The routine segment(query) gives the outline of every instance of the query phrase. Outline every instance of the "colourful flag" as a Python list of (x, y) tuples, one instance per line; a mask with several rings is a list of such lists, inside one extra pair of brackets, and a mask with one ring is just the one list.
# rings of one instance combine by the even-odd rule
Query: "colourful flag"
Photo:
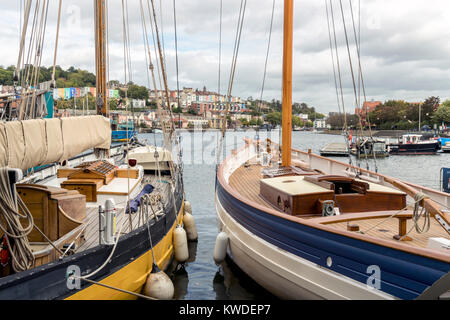
[(53, 89), (53, 98), (54, 100), (59, 99), (59, 89)]
[(90, 89), (90, 93), (95, 97), (96, 97), (96, 89), (97, 88), (93, 87), (88, 88)]
[(66, 99), (70, 99), (70, 88), (64, 88), (64, 93), (65, 91), (64, 98)]
[(70, 89), (70, 97), (68, 98), (72, 98), (75, 97), (76, 93), (76, 89), (72, 87)]
[(75, 88), (75, 97), (79, 98), (80, 96), (81, 98), (81, 89), (79, 88)]
[(58, 89), (59, 93), (58, 95), (60, 99), (65, 99), (65, 90), (64, 88), (60, 88)]

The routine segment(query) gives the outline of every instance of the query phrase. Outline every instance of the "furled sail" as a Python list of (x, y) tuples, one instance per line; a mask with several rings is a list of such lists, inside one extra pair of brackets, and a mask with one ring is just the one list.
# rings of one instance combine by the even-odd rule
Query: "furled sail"
[(111, 144), (111, 131), (109, 119), (98, 115), (96, 116), (89, 116), (71, 117), (59, 119), (38, 119), (0, 123), (0, 167), (7, 166), (11, 168), (18, 168), (25, 170), (32, 167), (58, 162), (69, 159), (85, 151), (93, 148), (104, 149), (109, 149)]

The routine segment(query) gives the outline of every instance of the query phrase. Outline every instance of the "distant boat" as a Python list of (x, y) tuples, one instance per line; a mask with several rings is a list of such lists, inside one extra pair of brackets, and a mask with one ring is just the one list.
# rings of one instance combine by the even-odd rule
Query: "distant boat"
[(401, 140), (397, 143), (389, 144), (388, 147), (389, 153), (395, 155), (425, 155), (436, 154), (441, 148), (440, 142), (435, 140), (422, 140), (423, 135), (419, 134), (407, 134), (402, 136)]
[(384, 158), (389, 156), (389, 152), (387, 151), (386, 142), (379, 140), (372, 140), (367, 138), (360, 141), (358, 141), (352, 144), (352, 147), (350, 151), (351, 154), (360, 158), (373, 158), (374, 156), (377, 158)]

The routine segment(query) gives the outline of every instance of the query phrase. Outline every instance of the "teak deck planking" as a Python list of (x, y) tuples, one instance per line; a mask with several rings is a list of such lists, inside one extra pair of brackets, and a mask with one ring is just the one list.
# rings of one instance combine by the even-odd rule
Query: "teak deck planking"
[[(283, 212), (263, 199), (260, 195), (260, 179), (262, 179), (261, 171), (262, 167), (258, 164), (252, 164), (248, 166), (243, 165), (233, 172), (229, 179), (229, 185), (244, 197), (263, 206)], [(350, 222), (353, 225), (359, 225), (359, 230), (363, 232), (377, 226), (366, 234), (382, 239), (397, 242), (393, 237), (398, 234), (399, 228), (399, 221), (394, 217), (390, 219), (385, 218), (379, 219), (364, 219)], [(407, 220), (407, 228), (408, 236), (412, 238), (412, 241), (402, 241), (402, 243), (416, 247), (427, 248), (429, 238), (435, 237), (448, 238), (448, 234), (439, 224), (434, 218), (431, 218), (431, 223), (430, 230), (426, 233), (422, 234), (418, 234), (413, 226), (412, 219)], [(328, 223), (327, 225), (340, 230), (347, 230), (347, 222)], [(322, 216), (312, 214), (308, 216), (296, 216), (313, 222), (315, 218), (323, 221)]]
[[(78, 252), (83, 251), (96, 246), (99, 244), (99, 227), (98, 208), (97, 206), (87, 207), (87, 215), (85, 221), (88, 225), (84, 232), (84, 242), (75, 250)], [(122, 235), (126, 233), (130, 232), (129, 215), (125, 213), (125, 208), (118, 208), (116, 215), (116, 232), (118, 232), (123, 224), (121, 232)], [(146, 180), (150, 179), (149, 183), (155, 187), (155, 193), (157, 188), (160, 193), (163, 199), (169, 199), (169, 189), (167, 183), (161, 183), (157, 182), (158, 178), (154, 176), (145, 176)], [(139, 220), (139, 210), (138, 212), (131, 214), (132, 226), (133, 230), (143, 225), (143, 219)], [(125, 205), (121, 204), (119, 205), (123, 206)]]

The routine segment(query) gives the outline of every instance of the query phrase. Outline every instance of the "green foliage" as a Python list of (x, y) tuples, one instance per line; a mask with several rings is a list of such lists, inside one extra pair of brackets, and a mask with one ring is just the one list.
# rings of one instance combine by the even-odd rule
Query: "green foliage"
[(245, 118), (240, 118), (242, 119), (239, 119), (242, 125), (244, 126), (248, 126), (249, 125), (249, 121)]
[(300, 118), (296, 116), (293, 116), (292, 119), (292, 125), (295, 127), (303, 127), (305, 125), (304, 121)]
[(327, 124), (331, 126), (332, 129), (341, 129), (345, 127), (345, 119), (347, 122), (347, 127), (349, 128), (356, 127), (359, 123), (359, 119), (357, 115), (347, 114), (346, 115), (346, 120), (343, 113), (330, 113), (328, 118), (327, 120)]
[(13, 76), (14, 72), (0, 67), (0, 85), (13, 85)]
[(439, 124), (443, 122), (446, 123), (450, 123), (450, 100), (447, 100), (442, 103), (442, 104), (433, 115), (433, 120), (437, 123)]
[(132, 84), (128, 86), (128, 97), (133, 99), (137, 99), (144, 100), (148, 99), (149, 95), (148, 90), (146, 87)]
[(281, 113), (279, 112), (272, 112), (267, 115), (266, 119), (270, 124), (275, 125), (281, 124)]
[(444, 107), (438, 115), (440, 102), (439, 96), (438, 98), (433, 96), (428, 98), (420, 105), (416, 103), (409, 103), (402, 100), (389, 100), (384, 103), (377, 106), (375, 110), (369, 114), (369, 118), (372, 124), (383, 130), (390, 130), (394, 129), (405, 130), (410, 130), (418, 128), (419, 116), (419, 110), (420, 112), (420, 116), (421, 124), (427, 124), (431, 125), (435, 122), (441, 122), (445, 117), (445, 109)]
[[(88, 71), (80, 69), (77, 69), (73, 66), (66, 70), (64, 70), (59, 66), (55, 66), (55, 73), (56, 85), (58, 88), (75, 87), (94, 87), (96, 84), (96, 78), (94, 74)], [(14, 66), (10, 66), (7, 68), (0, 67), (0, 85), (13, 85), (13, 77), (15, 68)], [(53, 67), (48, 67), (41, 66), (39, 70), (39, 82), (50, 81), (53, 71)], [(21, 74), (28, 72), (28, 71), (31, 66), (27, 65), (21, 70)], [(119, 83), (117, 80), (113, 80), (109, 83)]]
[(180, 107), (173, 107), (172, 109), (172, 113), (179, 114), (183, 113), (182, 112), (182, 108)]

